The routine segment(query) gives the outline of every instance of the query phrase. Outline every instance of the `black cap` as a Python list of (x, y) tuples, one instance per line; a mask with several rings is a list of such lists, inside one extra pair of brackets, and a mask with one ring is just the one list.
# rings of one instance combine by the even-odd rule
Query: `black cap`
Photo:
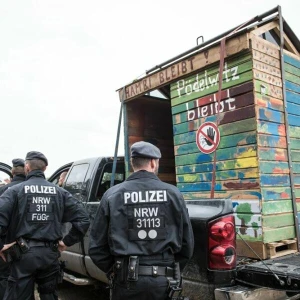
[(28, 152), (26, 156), (25, 160), (28, 160), (39, 159), (45, 162), (46, 166), (48, 166), (48, 161), (44, 154), (40, 153), (42, 152), (34, 151), (30, 151), (32, 152)]
[(134, 143), (131, 147), (131, 157), (142, 157), (149, 158), (160, 159), (161, 157), (161, 153), (159, 149), (157, 147), (150, 143), (142, 141)]
[(17, 158), (12, 160), (13, 167), (20, 167), (18, 166), (24, 167), (25, 163), (25, 162), (24, 160), (20, 158)]

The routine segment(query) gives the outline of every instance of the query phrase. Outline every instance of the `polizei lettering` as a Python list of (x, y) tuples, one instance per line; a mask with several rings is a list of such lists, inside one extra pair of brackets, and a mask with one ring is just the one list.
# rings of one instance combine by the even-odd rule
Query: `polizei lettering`
[(24, 188), (25, 193), (34, 193), (51, 194), (56, 194), (56, 187), (52, 186), (48, 186), (30, 185), (25, 185)]
[(167, 202), (167, 194), (165, 190), (156, 190), (154, 191), (141, 191), (125, 192), (124, 195), (124, 203), (125, 205), (141, 203), (152, 203)]

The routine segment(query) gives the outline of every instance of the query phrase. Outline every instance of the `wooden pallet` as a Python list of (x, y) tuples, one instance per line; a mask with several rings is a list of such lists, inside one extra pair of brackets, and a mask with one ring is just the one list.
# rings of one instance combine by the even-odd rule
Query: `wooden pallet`
[[(265, 244), (261, 241), (252, 242), (248, 241), (247, 244), (258, 254), (261, 259), (265, 259), (278, 257), (297, 252), (297, 239), (286, 239), (288, 240), (283, 240), (276, 242), (267, 243)], [(239, 256), (251, 258), (255, 259), (259, 259), (250, 248), (246, 246), (244, 242), (238, 239), (236, 243), (237, 247), (237, 255)]]
[(290, 254), (297, 252), (297, 239), (290, 239), (286, 240), (282, 240), (278, 242), (266, 243), (268, 259), (269, 258), (274, 258)]

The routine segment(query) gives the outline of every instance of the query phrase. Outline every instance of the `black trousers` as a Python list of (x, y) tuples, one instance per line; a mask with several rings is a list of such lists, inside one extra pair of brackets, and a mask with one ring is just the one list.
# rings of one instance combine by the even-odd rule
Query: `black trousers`
[(3, 299), (7, 284), (7, 280), (9, 275), (9, 264), (3, 261), (1, 257), (0, 259), (0, 300), (2, 300)]
[(56, 300), (58, 299), (56, 291), (58, 274), (59, 272), (59, 264), (58, 260), (59, 256), (59, 252), (49, 247), (41, 246), (36, 247), (31, 247), (28, 252), (22, 255), (20, 260), (12, 262), (6, 290), (3, 300), (33, 300), (34, 286), (35, 281), (38, 285), (41, 300)]
[(116, 279), (115, 285), (112, 291), (112, 300), (128, 300), (126, 299), (135, 300), (163, 300), (167, 299), (168, 291), (168, 282), (166, 277), (162, 276), (155, 277), (149, 276), (139, 276), (138, 281), (134, 282), (121, 283)]

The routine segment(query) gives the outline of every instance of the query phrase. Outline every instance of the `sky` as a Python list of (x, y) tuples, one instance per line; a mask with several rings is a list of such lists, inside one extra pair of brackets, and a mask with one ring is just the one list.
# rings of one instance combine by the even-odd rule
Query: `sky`
[[(113, 156), (115, 147), (120, 106), (117, 89), (140, 77), (145, 71), (195, 46), (197, 37), (202, 35), (208, 40), (256, 16), (281, 5), (284, 17), (297, 36), (300, 37), (299, 0), (227, 0), (203, 1), (153, 0), (149, 1), (127, 0), (87, 0), (83, 1), (75, 0), (0, 0), (0, 99), (1, 123), (0, 136), (1, 140), (0, 161), (11, 165), (11, 159), (18, 157), (25, 158), (27, 152), (34, 150), (44, 153), (50, 162), (45, 175), (50, 176), (54, 171), (64, 164), (72, 161), (95, 156)], [(124, 154), (122, 133), (118, 155)]]

